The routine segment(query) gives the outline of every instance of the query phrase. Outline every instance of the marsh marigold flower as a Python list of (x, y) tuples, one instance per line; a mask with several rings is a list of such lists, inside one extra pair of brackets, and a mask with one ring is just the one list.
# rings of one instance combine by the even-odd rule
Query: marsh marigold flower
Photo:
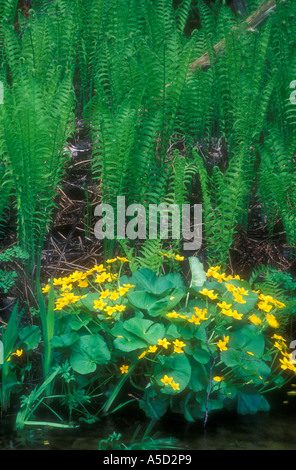
[(267, 313), (266, 318), (267, 321), (270, 326), (274, 328), (278, 328), (279, 326), (279, 324), (274, 315), (272, 314)]
[(254, 324), (256, 325), (260, 325), (262, 322), (262, 321), (259, 317), (254, 314), (250, 315), (248, 319)]
[(213, 300), (217, 298), (218, 296), (218, 294), (214, 294), (214, 290), (209, 290), (205, 288), (203, 290), (199, 291), (202, 295), (206, 295), (207, 296), (211, 299)]
[(94, 309), (98, 309), (102, 310), (107, 304), (103, 302), (103, 300), (101, 299), (99, 300), (95, 300), (94, 303)]
[(165, 376), (161, 379), (161, 383), (162, 382), (166, 385), (170, 385), (172, 383), (173, 379), (173, 377), (168, 377), (167, 375), (163, 375)]
[(180, 390), (179, 383), (175, 383), (173, 380), (171, 383), (172, 388), (175, 390)]
[(127, 365), (122, 365), (120, 368), (122, 374), (128, 373), (129, 366)]
[(161, 339), (158, 340), (158, 345), (163, 346), (165, 349), (169, 348), (167, 347), (172, 343), (168, 342), (169, 341), (165, 338)]

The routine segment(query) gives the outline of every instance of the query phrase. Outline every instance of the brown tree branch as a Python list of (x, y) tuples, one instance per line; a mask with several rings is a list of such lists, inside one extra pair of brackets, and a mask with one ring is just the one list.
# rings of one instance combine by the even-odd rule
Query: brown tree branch
[[(251, 15), (245, 20), (245, 31), (251, 33), (268, 18), (269, 14), (276, 9), (276, 0), (269, 0), (262, 3), (260, 7)], [(210, 53), (206, 53), (197, 60), (190, 64), (189, 67), (195, 72), (199, 66), (203, 70), (207, 70), (211, 66), (211, 62), (209, 54)], [(214, 52), (218, 55), (224, 53), (225, 40), (218, 42), (214, 47)], [(282, 2), (285, 2), (289, 0), (279, 0)]]

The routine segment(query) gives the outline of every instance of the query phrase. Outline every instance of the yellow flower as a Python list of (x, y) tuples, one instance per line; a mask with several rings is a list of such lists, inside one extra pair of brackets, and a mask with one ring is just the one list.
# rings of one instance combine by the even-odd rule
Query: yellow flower
[(170, 385), (172, 383), (173, 379), (173, 377), (168, 377), (167, 375), (163, 375), (165, 376), (161, 379), (161, 383), (162, 382), (166, 385)]
[(275, 339), (281, 340), (285, 342), (287, 341), (281, 336), (276, 334), (275, 334), (270, 338)]
[(170, 257), (170, 255), (162, 252), (160, 250), (159, 252), (160, 254), (167, 257)]
[(282, 351), (283, 347), (283, 344), (282, 344), (277, 341), (274, 343), (274, 345), (275, 347), (281, 351)]
[(208, 296), (211, 300), (212, 298), (212, 300), (217, 298), (218, 296), (218, 294), (213, 294), (214, 290), (209, 290), (205, 288), (201, 291), (198, 291), (202, 294)]
[(198, 318), (193, 315), (192, 316), (189, 320), (188, 318), (188, 322), (193, 323), (197, 325), (199, 325), (201, 320), (201, 318)]
[(242, 295), (235, 292), (233, 292), (233, 294), (234, 298), (237, 303), (246, 303), (246, 300), (243, 299)]
[(226, 280), (226, 276), (225, 273), (221, 273), (221, 274), (216, 272), (212, 274), (212, 277), (218, 281), (218, 282), (223, 283), (221, 282)]
[(196, 307), (194, 307), (195, 312), (197, 316), (200, 320), (207, 320), (208, 318), (207, 316), (206, 318), (207, 311), (206, 307), (205, 309), (200, 309)]
[(263, 301), (265, 302), (260, 302), (257, 304), (260, 309), (268, 313), (273, 308), (272, 305), (268, 305), (267, 302)]
[(279, 308), (283, 308), (287, 306), (283, 303), (279, 301), (275, 300), (273, 302), (276, 307)]
[(174, 346), (174, 352), (177, 353), (181, 353), (179, 354), (184, 353), (184, 350), (180, 347)]
[(249, 316), (249, 319), (253, 324), (258, 325), (262, 323), (262, 321), (259, 317), (254, 314), (253, 314)]
[(252, 356), (254, 356), (254, 354), (252, 352), (248, 351), (247, 352), (248, 354)]
[(232, 315), (234, 319), (241, 320), (243, 316), (243, 314), (239, 314), (235, 309), (233, 312), (233, 315)]
[(163, 346), (166, 350), (168, 347), (171, 343), (166, 340), (168, 339), (164, 338), (163, 339), (159, 339), (158, 341), (158, 345)]
[(218, 306), (223, 309), (230, 309), (232, 305), (233, 304), (228, 304), (224, 301), (220, 303), (217, 303), (217, 307)]
[(237, 290), (238, 288), (238, 293), (244, 295), (248, 295), (249, 293), (249, 291), (244, 289), (243, 287), (238, 287)]
[(227, 316), (233, 316), (233, 311), (230, 309), (224, 309), (224, 307), (221, 311), (221, 313), (222, 313)]
[(99, 300), (95, 300), (94, 303), (94, 309), (98, 309), (102, 310), (107, 304), (103, 302), (103, 300), (101, 299)]
[(23, 354), (23, 350), (22, 349), (20, 350), (17, 349), (15, 353), (12, 353), (15, 355), (19, 357)]
[(270, 326), (274, 328), (278, 328), (279, 326), (279, 324), (274, 315), (267, 313), (266, 318), (267, 321)]
[(126, 306), (122, 305), (115, 305), (114, 308), (115, 310), (121, 312), (125, 310)]
[(179, 317), (179, 313), (178, 315), (175, 311), (168, 313), (166, 316), (170, 318), (177, 318)]
[(63, 284), (63, 280), (60, 278), (58, 279), (54, 279), (53, 281), (53, 285), (58, 286), (56, 285), (61, 285)]
[(123, 263), (126, 262), (131, 262), (125, 257), (117, 257), (117, 259)]
[(142, 359), (147, 353), (147, 350), (145, 350), (142, 354), (138, 356), (138, 359)]
[(19, 357), (23, 354), (23, 350), (22, 349), (20, 350), (17, 349), (14, 353), (10, 354), (12, 355), (8, 357), (7, 361), (10, 361), (11, 360), (11, 356), (16, 355), (18, 357)]
[(45, 293), (49, 292), (50, 288), (50, 285), (46, 285), (43, 289), (42, 287), (42, 292)]
[(113, 263), (117, 261), (117, 258), (112, 258), (114, 259), (109, 259), (106, 261), (108, 264)]
[(184, 256), (182, 256), (176, 255), (175, 258), (176, 261), (184, 261)]
[(236, 287), (232, 284), (225, 284), (226, 287), (229, 292), (236, 292)]
[(104, 311), (108, 314), (106, 315), (112, 316), (112, 315), (116, 310), (116, 308), (114, 307), (108, 306), (104, 308)]
[(213, 381), (220, 382), (224, 380), (224, 377), (216, 376), (212, 379), (215, 380)]
[(282, 363), (281, 368), (285, 370), (286, 369), (292, 370), (292, 371), (296, 372), (296, 368), (285, 356), (284, 359), (280, 359), (281, 365)]
[(187, 345), (182, 341), (179, 341), (177, 338), (174, 342), (173, 340), (173, 344), (177, 347), (180, 347), (181, 348)]
[(61, 289), (64, 293), (67, 289), (69, 291), (73, 290), (73, 288), (72, 284), (68, 284), (67, 286), (67, 284), (63, 284)]
[(109, 277), (109, 275), (107, 273), (103, 272), (101, 274), (97, 275), (96, 279), (95, 280), (96, 283), (102, 283), (106, 281)]
[(221, 352), (222, 351), (227, 350), (226, 344), (228, 344), (224, 341), (223, 341), (220, 339), (218, 343), (217, 344), (217, 345)]
[(149, 346), (148, 351), (149, 352), (153, 353), (156, 352), (157, 348), (157, 345), (152, 345), (154, 346)]
[(118, 292), (114, 291), (111, 293), (110, 292), (109, 298), (112, 300), (117, 300), (120, 296), (120, 294)]
[(175, 383), (173, 380), (171, 383), (172, 388), (175, 390), (180, 390), (179, 383)]
[(103, 265), (103, 264), (98, 265), (100, 266), (96, 265), (92, 268), (92, 270), (100, 273), (104, 271), (106, 271), (106, 270)]
[(79, 287), (88, 287), (88, 285), (89, 285), (87, 280), (86, 279), (84, 280), (80, 280), (78, 284)]
[(120, 368), (122, 374), (128, 373), (129, 366), (127, 365), (122, 365)]
[(215, 274), (221, 267), (222, 266), (218, 266), (214, 267), (210, 267), (207, 272), (206, 275), (208, 277), (213, 276), (213, 274)]
[(111, 290), (107, 289), (103, 291), (102, 291), (100, 295), (100, 299), (104, 299), (108, 297), (110, 293), (110, 291)]
[(265, 302), (273, 302), (274, 300), (272, 296), (268, 295), (261, 294), (257, 297), (261, 300)]

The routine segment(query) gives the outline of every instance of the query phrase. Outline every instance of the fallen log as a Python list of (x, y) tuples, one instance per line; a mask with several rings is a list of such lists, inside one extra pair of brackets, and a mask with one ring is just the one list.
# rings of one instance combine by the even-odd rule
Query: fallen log
[[(269, 0), (262, 3), (260, 7), (251, 15), (243, 21), (246, 23), (245, 28), (245, 32), (254, 32), (261, 24), (265, 22), (268, 17), (270, 13), (276, 9), (276, 0)], [(211, 62), (209, 53), (205, 53), (205, 54), (195, 61), (188, 66), (195, 72), (199, 66), (202, 70), (206, 70), (211, 67)], [(222, 40), (213, 47), (215, 55), (223, 54), (224, 50), (225, 42), (226, 41)], [(289, 0), (279, 0), (282, 2), (285, 2)]]

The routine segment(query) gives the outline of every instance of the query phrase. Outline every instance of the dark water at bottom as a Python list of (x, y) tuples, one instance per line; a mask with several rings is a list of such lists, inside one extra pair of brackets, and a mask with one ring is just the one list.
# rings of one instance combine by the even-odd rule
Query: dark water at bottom
[[(159, 438), (176, 438), (178, 447), (185, 450), (296, 450), (296, 386), (294, 385), (284, 392), (274, 395), (270, 401), (272, 409), (268, 412), (261, 412), (254, 415), (239, 416), (233, 413), (220, 412), (210, 417), (205, 431), (201, 423), (185, 423), (183, 419), (175, 416), (171, 418), (166, 418), (157, 423), (151, 433), (152, 437), (156, 433)], [(121, 433), (123, 442), (128, 445), (139, 423), (142, 435), (149, 423), (141, 421), (142, 416), (135, 414), (128, 416), (111, 416), (92, 426), (84, 426), (74, 429), (50, 429), (42, 427), (27, 428), (22, 432), (17, 434), (12, 431), (6, 432), (2, 425), (0, 433), (0, 450), (98, 450), (98, 444), (101, 439), (106, 439), (112, 432)]]

